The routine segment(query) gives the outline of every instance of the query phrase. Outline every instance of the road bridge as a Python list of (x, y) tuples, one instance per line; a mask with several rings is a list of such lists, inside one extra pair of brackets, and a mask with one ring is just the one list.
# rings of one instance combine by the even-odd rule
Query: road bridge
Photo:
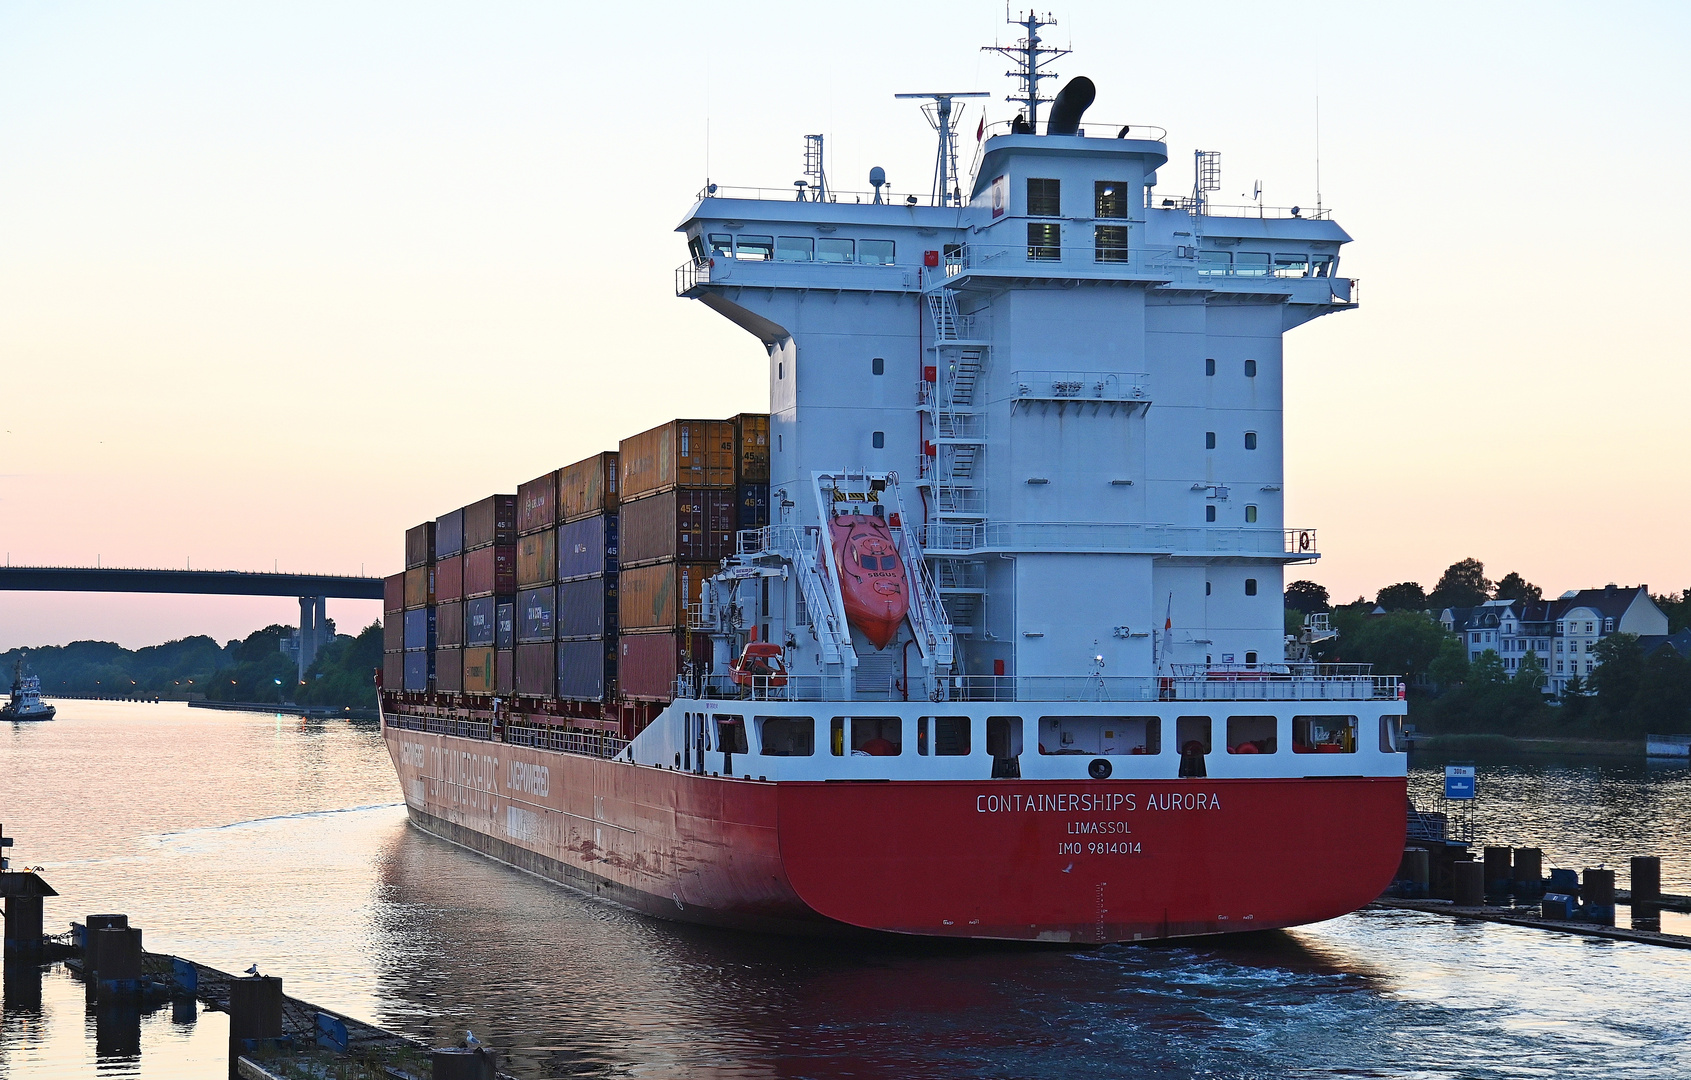
[(300, 644), (298, 668), (301, 678), (312, 663), (326, 633), (326, 598), (380, 600), (383, 595), (383, 579), (374, 577), (265, 572), (104, 568), (0, 566), (0, 591), (133, 593), (270, 596), (298, 596), (300, 607)]

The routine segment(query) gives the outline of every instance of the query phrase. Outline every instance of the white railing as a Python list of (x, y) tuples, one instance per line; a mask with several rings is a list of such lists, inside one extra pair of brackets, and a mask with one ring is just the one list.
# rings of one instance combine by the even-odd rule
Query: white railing
[[(876, 200), (875, 192), (841, 191), (830, 187), (824, 197), (818, 197), (817, 192), (807, 185), (801, 188), (796, 185), (775, 188), (720, 185), (712, 184), (698, 191), (696, 199), (734, 199), (764, 201), (813, 202), (836, 204), (874, 204)], [(889, 188), (882, 190), (879, 197), (882, 204), (899, 206), (926, 205), (931, 201), (931, 193), (894, 193)]]
[[(1167, 140), (1167, 130), (1161, 126), (1140, 124), (1124, 124), (1092, 120), (1087, 120), (1080, 125), (1077, 136), (1103, 141), (1122, 139), (1162, 142)], [(1015, 134), (1012, 130), (1013, 121), (997, 121), (986, 126), (982, 143), (991, 138)], [(1034, 134), (1029, 131), (1020, 134)]]
[(1148, 373), (1128, 372), (1049, 371), (1028, 370), (1011, 372), (1012, 401), (1131, 403), (1149, 403), (1150, 397)]
[[(1352, 675), (1320, 675), (1295, 671), (1290, 673), (1213, 672), (1207, 676), (1001, 676), (955, 675), (937, 678), (927, 698), (934, 701), (977, 702), (1034, 702), (1041, 701), (1145, 703), (1199, 701), (1270, 701), (1274, 702), (1391, 701), (1400, 698), (1401, 680), (1396, 676)], [(820, 675), (750, 676), (737, 681), (730, 675), (683, 676), (676, 686), (679, 697), (787, 701), (847, 701), (843, 677)], [(906, 695), (900, 679), (880, 683), (858, 680), (850, 700), (904, 700)], [(910, 700), (923, 700), (920, 692), (910, 694)]]
[(1316, 529), (1182, 526), (1159, 524), (1067, 522), (988, 523), (980, 524), (929, 523), (924, 529), (921, 543), (928, 554), (971, 554), (991, 551), (1020, 552), (1171, 553), (1233, 554), (1317, 558)]
[[(1206, 200), (1201, 210), (1204, 217), (1323, 220), (1330, 219), (1333, 213), (1330, 209), (1302, 205), (1272, 206), (1261, 204), (1218, 204)], [(1150, 210), (1176, 210), (1191, 213), (1196, 205), (1191, 196), (1152, 192), (1147, 206)]]

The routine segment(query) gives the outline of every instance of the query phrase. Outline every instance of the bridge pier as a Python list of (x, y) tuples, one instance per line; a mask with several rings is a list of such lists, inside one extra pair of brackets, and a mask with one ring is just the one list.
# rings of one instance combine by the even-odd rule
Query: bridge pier
[(303, 681), (324, 641), (327, 627), (326, 606), (326, 597), (321, 596), (311, 597), (299, 597), (300, 615), (298, 637), (299, 644), (298, 657), (298, 680)]

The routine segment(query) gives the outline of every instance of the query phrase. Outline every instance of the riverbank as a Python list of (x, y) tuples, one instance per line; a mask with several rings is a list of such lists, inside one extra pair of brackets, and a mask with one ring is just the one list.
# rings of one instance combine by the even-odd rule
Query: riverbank
[(1645, 739), (1604, 740), (1554, 736), (1528, 737), (1486, 733), (1453, 733), (1449, 734), (1416, 734), (1411, 751), (1436, 753), (1441, 755), (1510, 753), (1588, 757), (1622, 757), (1640, 759), (1645, 756)]
[(187, 701), (189, 708), (290, 715), (317, 719), (332, 718), (359, 720), (379, 720), (379, 711), (373, 708), (318, 706), (300, 706), (288, 703), (234, 702), (212, 701)]

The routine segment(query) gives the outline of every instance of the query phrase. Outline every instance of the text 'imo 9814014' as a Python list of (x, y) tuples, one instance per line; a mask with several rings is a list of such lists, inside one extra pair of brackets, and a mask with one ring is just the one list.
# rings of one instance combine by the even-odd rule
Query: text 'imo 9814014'
[(1199, 152), (1191, 191), (1165, 198), (1155, 191), (1168, 151), (1158, 128), (1085, 122), (1093, 84), (1079, 77), (1048, 101), (1037, 18), (1018, 44), (1022, 109), (1010, 123), (979, 126), (971, 179), (956, 170), (959, 94), (921, 95), (941, 137), (930, 196), (890, 197), (876, 169), (871, 192), (845, 196), (827, 182), (819, 137), (808, 142), (807, 179), (778, 198), (708, 184), (680, 225), (690, 251), (676, 288), (757, 337), (767, 354), (770, 412), (721, 421), (678, 421), (411, 531), (407, 572), (392, 580), (383, 702), (386, 735), (417, 825), (498, 858), (656, 915), (810, 934), (855, 931), (1086, 943), (1263, 929), (1334, 917), (1372, 900), (1394, 875), (1406, 822), (1399, 680), (1288, 659), (1281, 598), (1285, 565), (1317, 558), (1314, 530), (1287, 527), (1282, 516), (1282, 334), (1355, 301), (1338, 263), (1347, 235), (1321, 210), (1213, 206), (1216, 158)]

